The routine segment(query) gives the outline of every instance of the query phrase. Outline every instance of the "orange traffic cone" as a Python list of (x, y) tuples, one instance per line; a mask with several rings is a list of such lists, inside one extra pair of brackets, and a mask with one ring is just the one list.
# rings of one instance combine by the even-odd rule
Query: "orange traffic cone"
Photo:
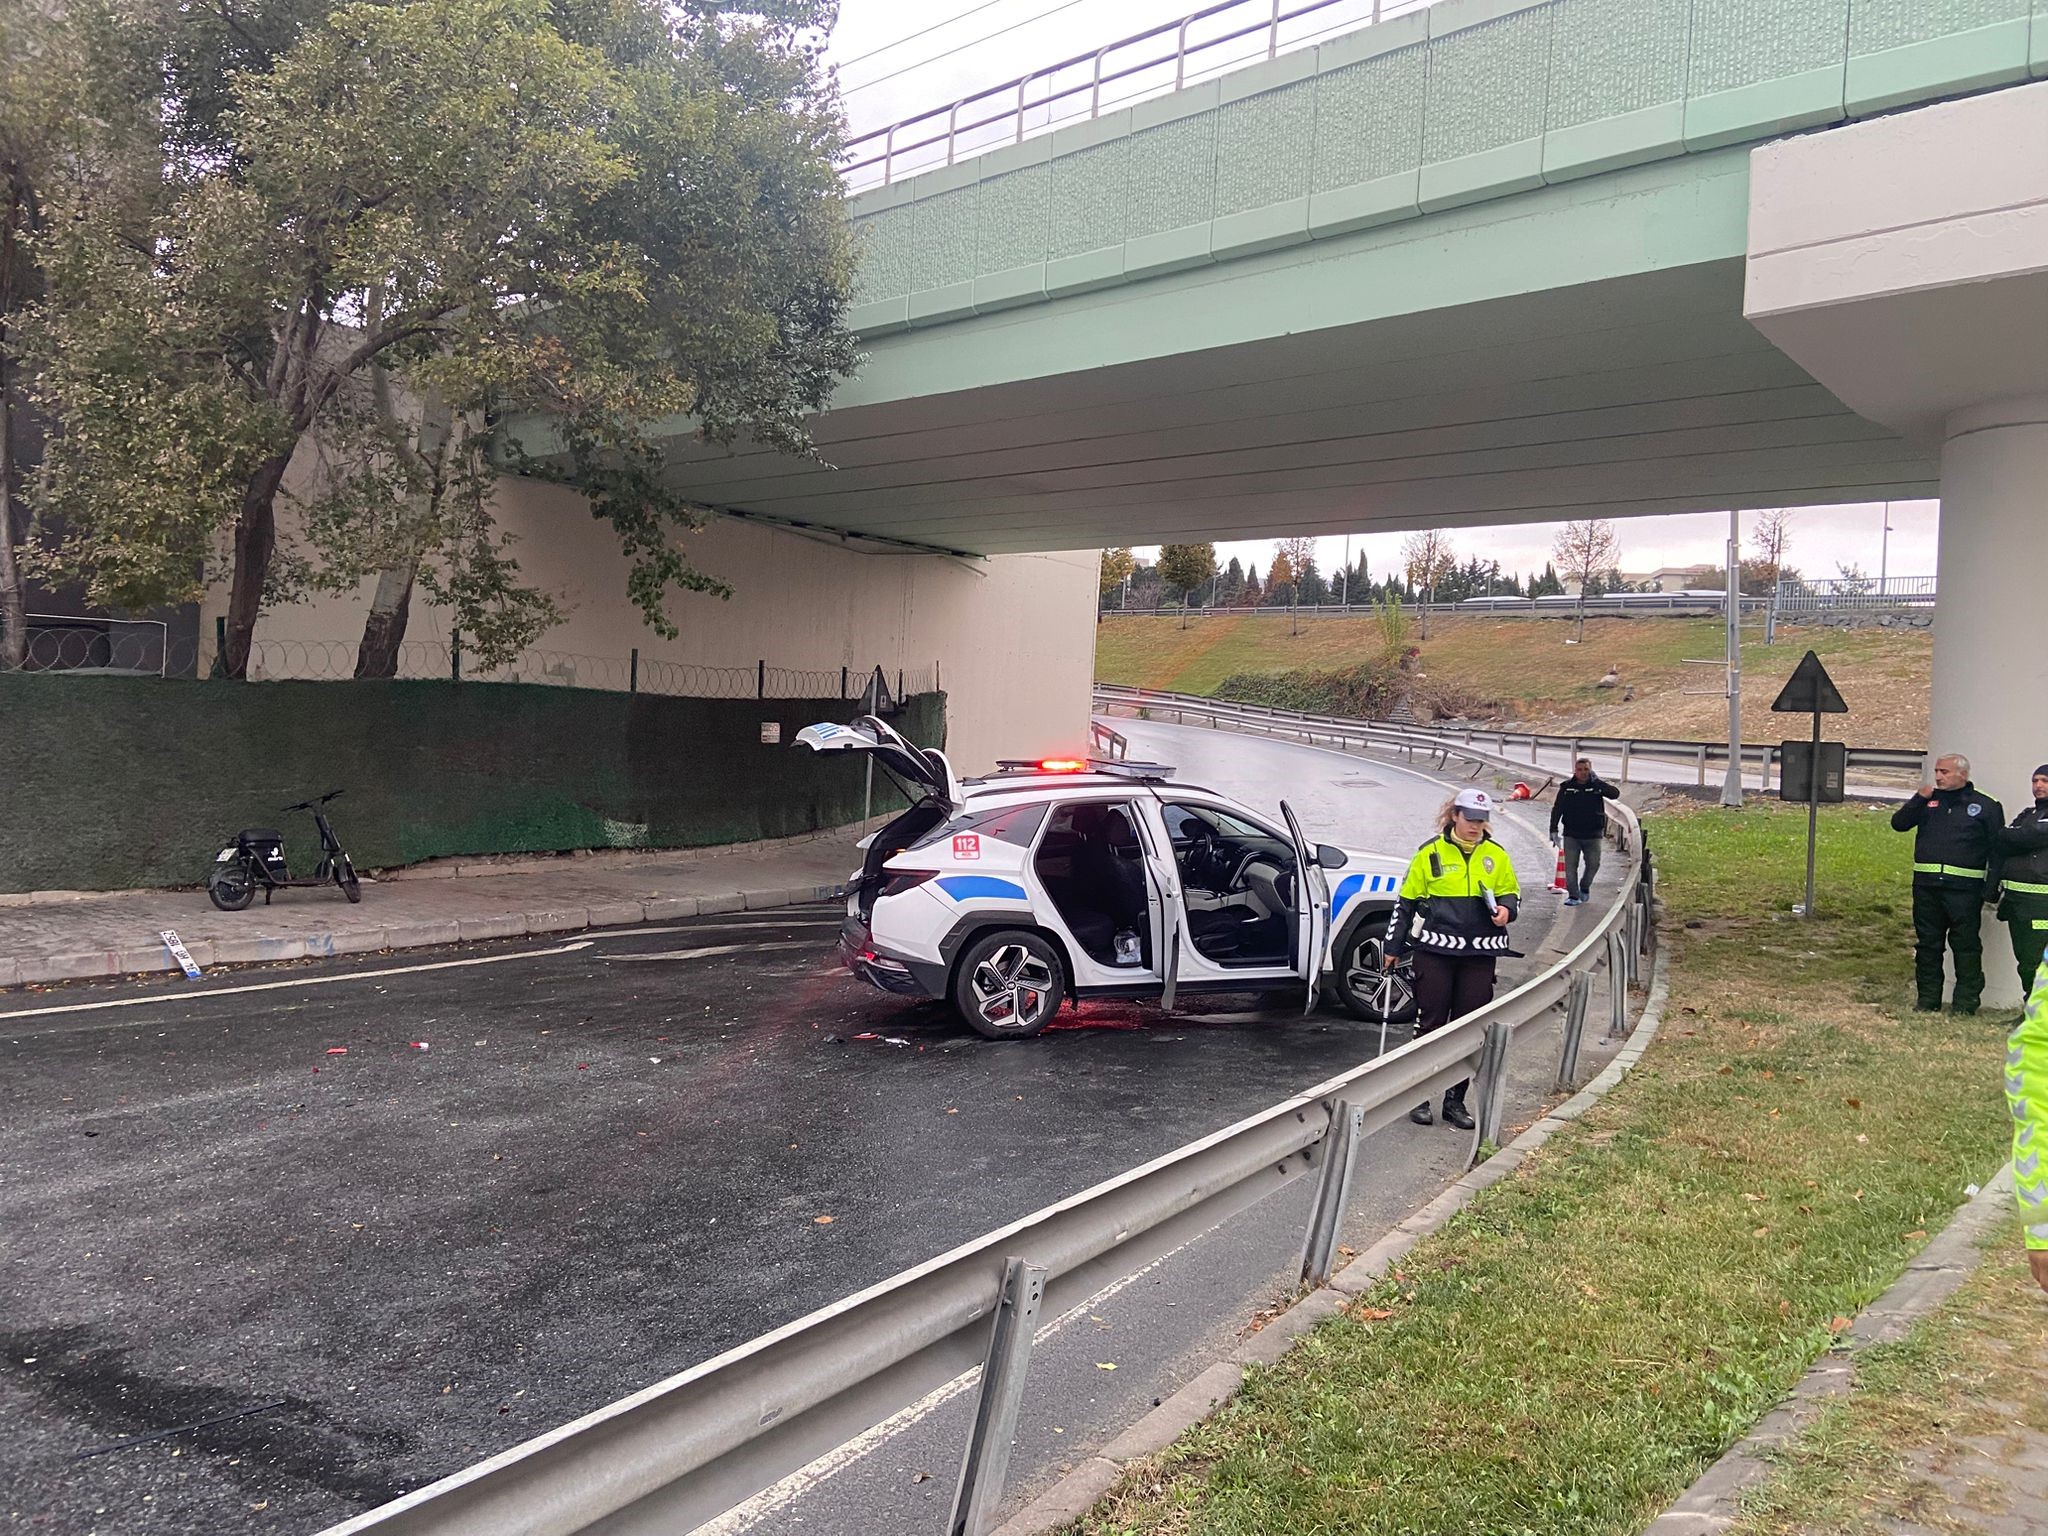
[(1550, 888), (1552, 893), (1563, 893), (1567, 890), (1566, 879), (1566, 869), (1564, 849), (1559, 845), (1553, 882)]

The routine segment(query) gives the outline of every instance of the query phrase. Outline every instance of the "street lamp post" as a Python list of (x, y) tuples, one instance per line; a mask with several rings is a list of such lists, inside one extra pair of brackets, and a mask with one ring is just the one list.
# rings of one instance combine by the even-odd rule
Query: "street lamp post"
[(1883, 597), (1886, 593), (1886, 580), (1888, 565), (1888, 537), (1892, 529), (1889, 519), (1889, 500), (1884, 503), (1883, 529), (1881, 535), (1881, 550), (1879, 596)]

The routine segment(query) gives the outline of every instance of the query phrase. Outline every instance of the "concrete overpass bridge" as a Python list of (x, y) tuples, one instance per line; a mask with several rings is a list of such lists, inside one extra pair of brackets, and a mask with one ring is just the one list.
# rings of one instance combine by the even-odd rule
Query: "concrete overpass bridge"
[(855, 312), (868, 360), (816, 427), (826, 466), (678, 443), (677, 479), (705, 502), (737, 512), (973, 554), (1940, 495), (1944, 501), (1933, 735), (2010, 798), (2048, 751), (2048, 649), (2027, 633), (2040, 602), (2033, 559), (2048, 526), (2048, 82), (2048, 0), (1439, 0), (1433, 6), (867, 192), (853, 202), (864, 240)]

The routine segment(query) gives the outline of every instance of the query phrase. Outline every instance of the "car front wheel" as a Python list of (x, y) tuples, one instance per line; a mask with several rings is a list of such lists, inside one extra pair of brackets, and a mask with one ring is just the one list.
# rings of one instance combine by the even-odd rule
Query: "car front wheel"
[(1051, 943), (1039, 934), (1021, 930), (1003, 930), (978, 939), (963, 956), (953, 984), (953, 1002), (965, 1021), (980, 1034), (990, 1039), (1016, 1039), (1036, 1035), (1054, 1018), (1064, 996), (1065, 987), (1062, 961)]
[(1339, 997), (1354, 1016), (1372, 1023), (1400, 1024), (1412, 1021), (1417, 1011), (1412, 965), (1405, 960), (1390, 969), (1383, 968), (1384, 942), (1382, 926), (1369, 919), (1351, 934), (1340, 949), (1333, 979)]

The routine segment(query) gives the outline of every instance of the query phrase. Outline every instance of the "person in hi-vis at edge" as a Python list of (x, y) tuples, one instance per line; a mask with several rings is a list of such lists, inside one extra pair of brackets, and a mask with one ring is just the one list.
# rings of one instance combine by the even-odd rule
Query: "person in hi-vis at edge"
[[(1485, 790), (1465, 788), (1445, 807), (1440, 831), (1418, 849), (1405, 876), (1389, 924), (1382, 964), (1391, 968), (1404, 955), (1413, 954), (1418, 1038), (1484, 1006), (1493, 996), (1497, 958), (1512, 951), (1507, 930), (1520, 908), (1519, 884), (1506, 849), (1489, 835), (1493, 799)], [(1465, 1105), (1469, 1079), (1452, 1085), (1441, 1100), (1443, 1122), (1461, 1130), (1471, 1130), (1476, 1123)], [(1409, 1116), (1417, 1124), (1433, 1123), (1432, 1107), (1424, 1101)]]

